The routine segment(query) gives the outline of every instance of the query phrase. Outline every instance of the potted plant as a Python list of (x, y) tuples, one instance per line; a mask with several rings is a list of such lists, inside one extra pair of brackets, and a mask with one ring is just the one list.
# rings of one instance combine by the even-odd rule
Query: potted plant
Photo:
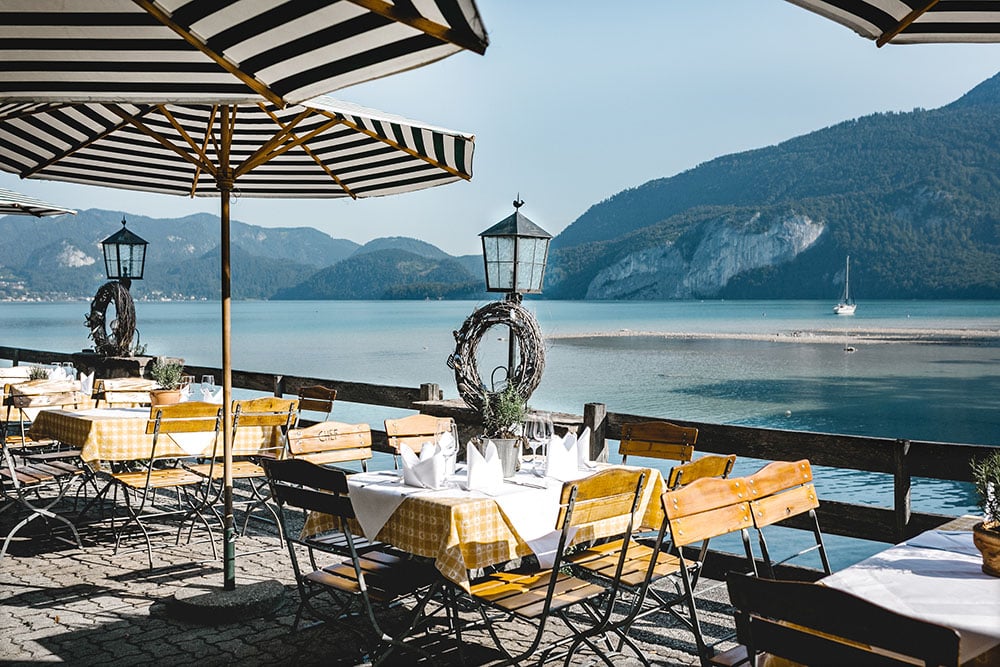
[(29, 368), (28, 377), (29, 381), (40, 380), (47, 380), (49, 376), (49, 371), (41, 366), (32, 366)]
[(520, 451), (522, 423), (526, 413), (525, 399), (519, 394), (515, 386), (509, 384), (499, 393), (485, 393), (481, 415), (483, 426), (483, 435), (480, 439), (481, 449), (485, 448), (485, 442), (492, 441), (496, 445), (503, 465), (505, 477), (512, 476), (518, 467)]
[(157, 357), (150, 369), (150, 378), (157, 382), (159, 388), (150, 391), (150, 398), (152, 406), (179, 403), (181, 398), (180, 386), (184, 368), (180, 362), (162, 357)]
[(983, 555), (983, 572), (1000, 578), (1000, 450), (996, 450), (982, 459), (974, 459), (972, 463), (973, 480), (978, 498), (978, 504), (984, 513), (984, 520), (974, 526), (974, 543)]

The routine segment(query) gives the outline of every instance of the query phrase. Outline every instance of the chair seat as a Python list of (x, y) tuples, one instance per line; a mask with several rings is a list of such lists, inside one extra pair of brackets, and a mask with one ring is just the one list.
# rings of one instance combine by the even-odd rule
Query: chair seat
[[(545, 610), (545, 601), (549, 584), (553, 575), (551, 569), (542, 571), (523, 574), (511, 572), (499, 572), (476, 581), (469, 589), (473, 596), (524, 618), (532, 619), (541, 617)], [(606, 589), (573, 576), (557, 573), (558, 579), (549, 610), (554, 611), (604, 594)]]
[[(373, 601), (388, 602), (411, 595), (434, 581), (436, 577), (436, 570), (429, 564), (403, 558), (381, 551), (370, 551), (359, 556), (359, 565), (364, 573), (368, 594)], [(360, 588), (353, 564), (348, 559), (305, 575), (306, 580), (348, 593), (360, 593)]]
[[(265, 475), (263, 468), (259, 465), (251, 461), (233, 461), (231, 469), (233, 479), (248, 479), (263, 478)], [(210, 476), (214, 481), (222, 478), (225, 473), (221, 461), (214, 464), (204, 464), (186, 465), (186, 469), (198, 475), (202, 478), (206, 478)]]
[[(604, 544), (596, 545), (569, 557), (568, 561), (580, 568), (592, 573), (608, 578), (614, 578), (624, 540), (615, 540)], [(644, 581), (650, 565), (650, 561), (655, 550), (648, 546), (632, 540), (629, 545), (620, 580), (624, 585), (632, 587), (640, 586)], [(662, 551), (658, 554), (651, 581), (676, 573), (680, 568), (680, 560), (674, 555)]]
[(34, 452), (23, 455), (25, 459), (30, 461), (47, 462), (73, 459), (77, 459), (81, 456), (82, 451), (78, 449), (67, 449), (62, 450), (34, 453)]
[[(205, 478), (190, 471), (180, 468), (155, 469), (150, 473), (149, 482), (149, 488), (165, 488), (179, 486), (195, 485), (203, 482)], [(119, 482), (131, 488), (140, 489), (146, 488), (147, 472), (143, 471), (134, 472), (112, 473), (112, 477)]]

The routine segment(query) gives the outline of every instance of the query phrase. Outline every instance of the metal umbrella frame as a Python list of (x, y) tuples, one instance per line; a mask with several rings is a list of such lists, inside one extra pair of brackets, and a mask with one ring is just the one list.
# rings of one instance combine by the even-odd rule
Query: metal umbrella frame
[(0, 0), (0, 157), (0, 168), (26, 177), (221, 198), (222, 314), (226, 531), (224, 590), (236, 588), (231, 474), (230, 231), (230, 195), (277, 197), (358, 197), (397, 194), (471, 177), (473, 137), (315, 97), (332, 90), (427, 64), (465, 49), (484, 53), (488, 40), (474, 0), (232, 0), (224, 4), (189, 0), (57, 0)]
[(878, 47), (889, 44), (946, 43), (1000, 43), (1000, 7), (996, 3), (959, 0), (895, 0), (891, 2), (884, 0), (787, 0), (792, 3), (850, 28), (863, 37), (874, 40)]
[(37, 217), (53, 216), (67, 214), (76, 214), (75, 210), (61, 207), (9, 190), (0, 188), (0, 215), (29, 215)]

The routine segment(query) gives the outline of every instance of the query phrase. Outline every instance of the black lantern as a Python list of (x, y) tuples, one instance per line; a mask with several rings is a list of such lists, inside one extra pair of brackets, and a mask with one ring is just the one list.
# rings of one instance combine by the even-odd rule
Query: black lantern
[(144, 266), (147, 242), (132, 232), (126, 229), (126, 221), (123, 215), (121, 223), (123, 228), (100, 243), (104, 254), (107, 277), (111, 280), (119, 280), (128, 286), (129, 281), (143, 278)]
[(482, 241), (486, 277), (487, 291), (514, 294), (541, 293), (549, 243), (552, 236), (518, 211), (524, 202), (518, 199), (513, 202), (515, 209), (513, 214), (480, 234)]

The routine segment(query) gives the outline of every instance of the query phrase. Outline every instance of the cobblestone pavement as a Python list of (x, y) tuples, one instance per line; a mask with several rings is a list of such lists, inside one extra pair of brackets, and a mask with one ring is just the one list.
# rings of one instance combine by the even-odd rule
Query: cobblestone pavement
[[(57, 663), (111, 667), (118, 665), (352, 665), (363, 661), (355, 635), (339, 627), (324, 625), (292, 631), (298, 601), (288, 554), (267, 524), (252, 522), (249, 534), (237, 540), (237, 585), (266, 580), (279, 580), (286, 589), (279, 608), (269, 617), (208, 626), (178, 620), (167, 613), (166, 603), (176, 591), (193, 586), (222, 586), (221, 562), (213, 559), (208, 542), (174, 545), (172, 537), (154, 551), (154, 567), (149, 569), (145, 550), (134, 541), (114, 555), (112, 533), (106, 524), (78, 521), (84, 549), (62, 543), (49, 533), (49, 527), (37, 520), (21, 531), (0, 563), (0, 663), (10, 665)], [(646, 657), (656, 665), (697, 665), (691, 633), (667, 614), (650, 617), (632, 630)], [(710, 637), (731, 633), (732, 623), (722, 587), (701, 603), (703, 631)], [(497, 654), (485, 631), (463, 632), (465, 664), (486, 665), (496, 662)], [(453, 640), (440, 638), (435, 650), (442, 652), (441, 664), (460, 664)], [(525, 627), (502, 632), (505, 644), (514, 649), (529, 633)], [(19, 518), (11, 509), (0, 514), (0, 536), (6, 535)], [(617, 666), (642, 664), (627, 652), (613, 658)], [(584, 666), (600, 662), (585, 651), (573, 662)], [(406, 653), (398, 657), (397, 664), (413, 664), (416, 654)]]

